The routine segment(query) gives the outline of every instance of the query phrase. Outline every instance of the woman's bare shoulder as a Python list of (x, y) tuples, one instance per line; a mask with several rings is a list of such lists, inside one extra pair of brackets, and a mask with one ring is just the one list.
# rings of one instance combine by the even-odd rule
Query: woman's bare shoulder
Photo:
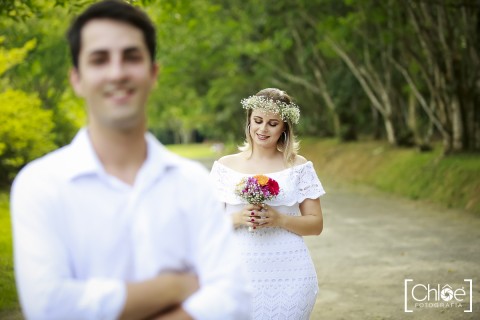
[(294, 166), (301, 165), (306, 163), (309, 161), (306, 158), (300, 155), (296, 155), (295, 158), (294, 162)]
[(219, 159), (218, 158), (218, 162), (228, 167), (232, 168), (236, 167), (236, 166), (242, 158), (242, 153), (235, 153), (237, 154), (232, 154), (224, 156)]

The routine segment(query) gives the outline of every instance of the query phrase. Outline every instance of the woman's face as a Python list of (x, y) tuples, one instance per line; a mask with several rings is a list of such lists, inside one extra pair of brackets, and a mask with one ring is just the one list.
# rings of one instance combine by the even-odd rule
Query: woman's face
[(262, 147), (269, 148), (269, 147), (276, 148), (277, 146), (277, 142), (282, 134), (284, 130), (285, 125), (283, 121), (279, 115), (274, 113), (266, 112), (259, 110), (253, 110), (250, 119), (250, 135), (254, 144)]

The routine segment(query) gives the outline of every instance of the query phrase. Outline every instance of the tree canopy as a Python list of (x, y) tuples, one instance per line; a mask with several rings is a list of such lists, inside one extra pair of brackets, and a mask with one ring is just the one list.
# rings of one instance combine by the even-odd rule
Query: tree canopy
[[(288, 92), (301, 107), (302, 117), (297, 130), (300, 135), (333, 136), (343, 140), (354, 140), (364, 136), (386, 139), (390, 144), (414, 146), (426, 149), (436, 140), (442, 141), (445, 153), (480, 150), (479, 69), (480, 42), (478, 33), (480, 9), (479, 1), (467, 0), (354, 0), (309, 0), (281, 1), (223, 0), (138, 1), (130, 0), (133, 4), (143, 7), (156, 23), (158, 30), (158, 58), (161, 68), (158, 84), (149, 102), (150, 129), (165, 142), (186, 142), (201, 138), (241, 142), (245, 117), (239, 101), (265, 87), (278, 87)], [(29, 146), (44, 143), (43, 147), (31, 148), (32, 154), (14, 162), (19, 166), (32, 157), (69, 142), (77, 129), (86, 123), (82, 102), (74, 97), (67, 80), (70, 61), (64, 35), (71, 18), (94, 0), (54, 1), (30, 0), (26, 1), (2, 1), (0, 8), (0, 81), (2, 85), (0, 111), (2, 118), (0, 149), (0, 161), (12, 163), (3, 151), (8, 145), (12, 154), (16, 140), (4, 132), (19, 128)], [(37, 142), (26, 136), (36, 131), (33, 121), (42, 123)], [(15, 117), (15, 110), (36, 110), (26, 119)]]

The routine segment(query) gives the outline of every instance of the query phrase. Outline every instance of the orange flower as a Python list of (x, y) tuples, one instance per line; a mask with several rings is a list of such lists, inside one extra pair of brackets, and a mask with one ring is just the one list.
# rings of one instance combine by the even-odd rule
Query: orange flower
[(258, 182), (260, 186), (264, 186), (268, 184), (269, 178), (267, 176), (263, 175), (255, 175), (254, 177)]

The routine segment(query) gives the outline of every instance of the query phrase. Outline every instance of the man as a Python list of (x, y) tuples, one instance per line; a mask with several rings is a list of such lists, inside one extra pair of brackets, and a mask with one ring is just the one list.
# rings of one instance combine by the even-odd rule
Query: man
[(12, 187), (12, 218), (14, 238), (15, 271), (20, 300), (27, 319), (142, 319), (158, 317), (168, 319), (242, 319), (248, 317), (250, 296), (245, 286), (246, 275), (233, 243), (230, 227), (211, 191), (207, 172), (197, 164), (181, 158), (167, 151), (151, 134), (147, 133), (146, 102), (157, 76), (158, 67), (155, 63), (155, 28), (143, 12), (124, 2), (109, 0), (92, 5), (73, 22), (68, 34), (74, 67), (69, 78), (75, 92), (85, 100), (88, 114), (88, 126), (80, 130), (71, 144), (32, 162), (19, 173)]

